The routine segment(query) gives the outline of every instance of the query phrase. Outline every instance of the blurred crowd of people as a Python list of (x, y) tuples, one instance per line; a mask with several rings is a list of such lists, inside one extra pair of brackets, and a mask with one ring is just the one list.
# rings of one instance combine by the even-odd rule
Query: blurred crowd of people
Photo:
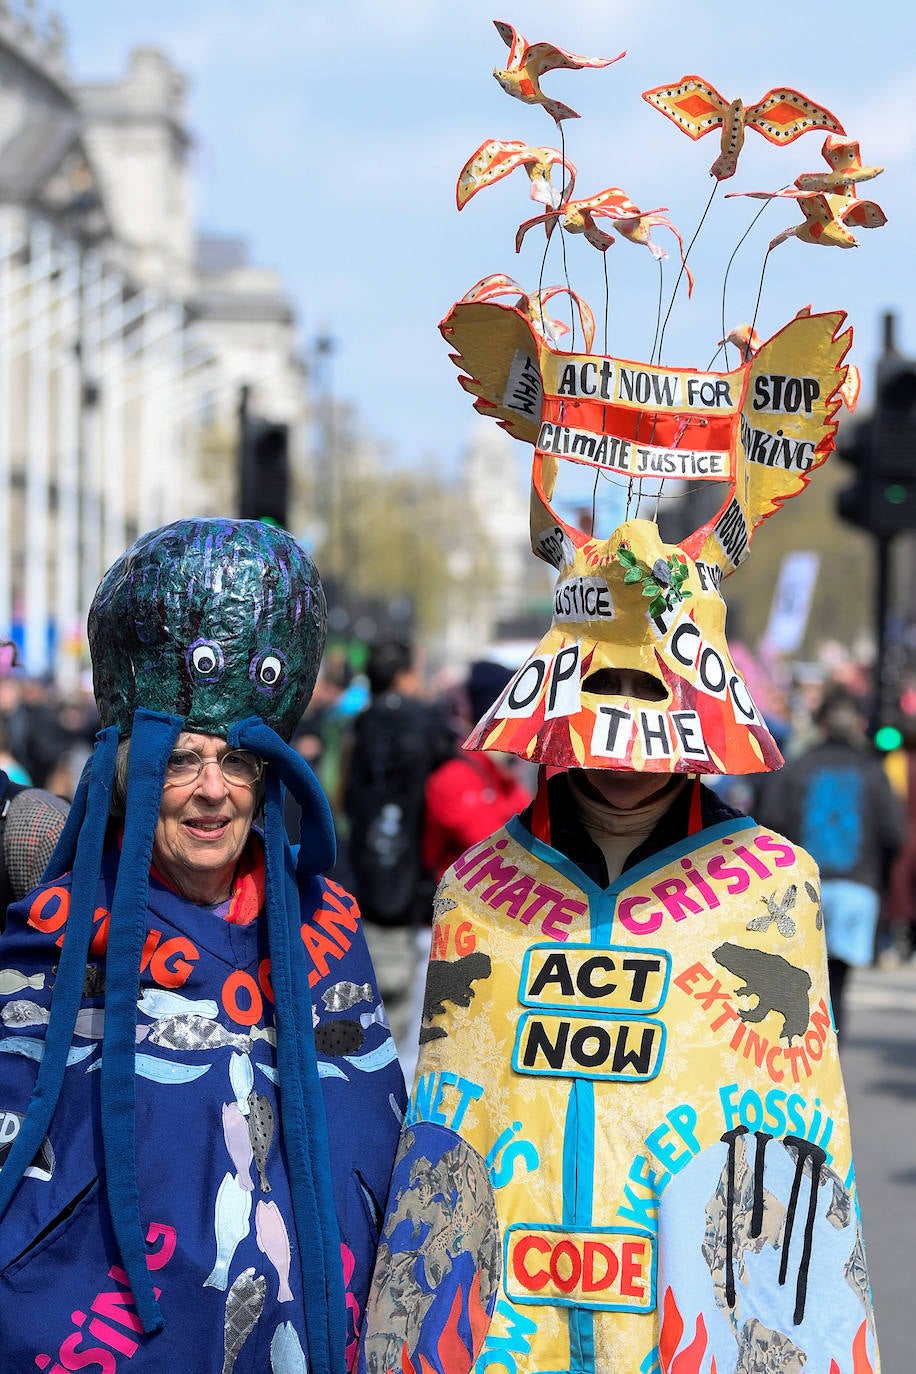
[[(291, 743), (314, 769), (333, 808), (339, 853), (332, 876), (358, 895), (396, 1039), (409, 1042), (417, 1024), (416, 988), (432, 916), (436, 882), (455, 857), (527, 804), (535, 791), (535, 767), (516, 758), (461, 750), (462, 740), (508, 684), (512, 670), (486, 656), (445, 678), (430, 679), (414, 646), (396, 636), (368, 645), (328, 650), (313, 697)], [(788, 763), (776, 773), (705, 779), (729, 803), (809, 849), (821, 866), (835, 1014), (842, 1020), (843, 989), (848, 968), (862, 963), (908, 961), (916, 949), (916, 727), (905, 733), (903, 748), (887, 756), (875, 752), (868, 732), (869, 676), (848, 666), (839, 672), (798, 674), (791, 691), (769, 697), (767, 719)], [(0, 766), (13, 781), (71, 800), (99, 723), (90, 689), (63, 696), (53, 686), (8, 668), (0, 678)], [(291, 839), (297, 833), (298, 807), (290, 797), (286, 822)]]
[(98, 727), (98, 717), (90, 687), (71, 695), (60, 694), (52, 684), (11, 671), (0, 677), (0, 765), (13, 782), (44, 789), (71, 800)]
[[(513, 757), (461, 751), (461, 741), (510, 680), (511, 670), (484, 657), (443, 686), (423, 679), (410, 644), (392, 639), (369, 647), (363, 673), (356, 672), (345, 653), (327, 655), (311, 707), (299, 725), (294, 744), (314, 767), (333, 805), (340, 849), (336, 876), (359, 897), (397, 1040), (415, 1044), (418, 1019), (415, 983), (424, 962), (435, 884), (456, 856), (528, 803), (535, 789), (535, 767)], [(819, 862), (834, 1012), (842, 1025), (846, 979), (852, 966), (910, 961), (916, 949), (916, 728), (905, 735), (902, 749), (882, 756), (873, 747), (869, 730), (870, 680), (859, 664), (799, 669), (787, 690), (766, 696), (767, 720), (787, 760), (777, 773), (704, 779), (730, 804), (809, 850)], [(377, 864), (380, 843), (401, 881), (386, 881)], [(377, 788), (389, 789), (387, 812), (372, 799)], [(384, 760), (388, 752), (398, 767), (386, 777)]]

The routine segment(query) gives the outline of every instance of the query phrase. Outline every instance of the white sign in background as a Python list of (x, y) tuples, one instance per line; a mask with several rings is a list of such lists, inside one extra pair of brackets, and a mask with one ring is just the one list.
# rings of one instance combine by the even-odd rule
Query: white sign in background
[(786, 555), (782, 562), (774, 592), (764, 642), (771, 651), (790, 654), (798, 650), (803, 640), (809, 616), (819, 569), (820, 556), (812, 551), (796, 551)]

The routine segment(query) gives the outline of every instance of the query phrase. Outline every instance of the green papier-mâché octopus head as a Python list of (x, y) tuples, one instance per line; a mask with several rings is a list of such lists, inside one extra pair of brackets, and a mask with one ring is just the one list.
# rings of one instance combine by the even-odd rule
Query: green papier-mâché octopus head
[(231, 722), (257, 715), (288, 741), (313, 691), (326, 634), (326, 603), (317, 571), (308, 554), (287, 531), (254, 520), (183, 519), (144, 535), (111, 566), (99, 586), (89, 612), (88, 635), (93, 667), (93, 685), (102, 725), (116, 725), (122, 735), (130, 733), (136, 708), (182, 716), (188, 729), (223, 736)]

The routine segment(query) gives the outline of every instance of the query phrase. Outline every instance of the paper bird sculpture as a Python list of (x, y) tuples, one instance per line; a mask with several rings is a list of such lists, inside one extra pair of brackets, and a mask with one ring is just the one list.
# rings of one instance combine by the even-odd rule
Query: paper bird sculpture
[(609, 220), (614, 231), (632, 242), (645, 246), (657, 260), (667, 256), (667, 252), (650, 238), (651, 229), (656, 226), (669, 228), (678, 240), (690, 291), (693, 287), (693, 277), (685, 262), (682, 237), (671, 220), (666, 217), (663, 206), (650, 211), (641, 211), (621, 188), (610, 187), (587, 199), (568, 200), (521, 224), (516, 234), (516, 251), (520, 252), (523, 241), (530, 228), (543, 223), (549, 236), (558, 221), (566, 232), (583, 234), (587, 241), (603, 253), (614, 243), (613, 235), (597, 227), (596, 218)]
[[(488, 139), (478, 148), (459, 173), (456, 189), (457, 206), (460, 211), (478, 191), (502, 179), (522, 165), (527, 172), (531, 183), (531, 199), (556, 208), (571, 194), (575, 183), (576, 169), (558, 149), (544, 147), (532, 147), (520, 141)], [(551, 173), (555, 166), (561, 168), (561, 175), (566, 179), (562, 188), (551, 184)]]
[(827, 192), (853, 195), (855, 186), (863, 181), (872, 179), (883, 172), (883, 167), (862, 165), (858, 141), (829, 135), (822, 146), (822, 153), (831, 171), (804, 173), (795, 179), (795, 186), (804, 191)]
[(793, 187), (771, 192), (761, 191), (730, 194), (728, 198), (741, 195), (758, 199), (792, 198), (796, 200), (804, 216), (803, 223), (786, 229), (769, 242), (771, 249), (793, 236), (805, 242), (847, 248), (857, 246), (858, 242), (849, 227), (878, 228), (886, 224), (886, 216), (877, 202), (857, 199), (856, 185), (879, 175), (884, 168), (862, 164), (858, 141), (828, 135), (821, 150), (830, 170), (803, 173), (796, 178)]
[(507, 68), (494, 68), (494, 76), (507, 93), (528, 104), (540, 104), (559, 124), (563, 119), (578, 118), (578, 113), (570, 107), (544, 95), (540, 88), (540, 78), (544, 72), (557, 69), (569, 69), (576, 70), (607, 67), (625, 56), (625, 51), (610, 59), (581, 57), (546, 42), (530, 43), (510, 24), (497, 20), (493, 23), (510, 50)]
[(750, 324), (745, 323), (729, 330), (724, 339), (719, 341), (720, 348), (727, 344), (731, 344), (739, 350), (742, 362), (746, 361), (758, 352), (762, 342), (760, 337)]
[(885, 226), (887, 219), (881, 207), (872, 201), (858, 199), (848, 194), (834, 194), (812, 191), (801, 191), (797, 187), (771, 192), (763, 191), (731, 193), (733, 197), (742, 196), (757, 199), (795, 199), (804, 216), (802, 224), (787, 228), (770, 241), (770, 250), (793, 236), (806, 243), (849, 248), (858, 246), (858, 242), (849, 227), (872, 229)]
[(504, 273), (494, 273), (486, 276), (473, 285), (461, 298), (461, 302), (484, 302), (508, 295), (526, 295), (524, 288), (514, 278)]
[(715, 128), (721, 129), (720, 154), (709, 171), (719, 181), (734, 175), (747, 128), (754, 129), (774, 144), (788, 144), (809, 130), (820, 129), (842, 134), (844, 130), (834, 115), (802, 94), (789, 88), (772, 89), (758, 102), (746, 108), (740, 98), (729, 102), (704, 79), (695, 75), (686, 75), (676, 84), (657, 87), (643, 93), (643, 98), (669, 118), (691, 138), (697, 140)]
[(774, 247), (794, 236), (803, 242), (846, 248), (858, 246), (858, 241), (847, 226), (869, 229), (883, 227), (887, 221), (883, 211), (876, 202), (820, 193), (801, 193), (795, 197), (804, 216), (803, 223), (785, 230), (771, 241), (770, 248)]
[(584, 299), (569, 287), (557, 285), (529, 294), (514, 278), (502, 273), (489, 275), (478, 282), (462, 297), (462, 301), (478, 303), (497, 300), (501, 297), (514, 297), (514, 307), (524, 312), (536, 333), (554, 347), (570, 330), (570, 326), (546, 313), (545, 307), (548, 301), (561, 294), (567, 295), (577, 310), (584, 337), (585, 352), (590, 353), (593, 347), (596, 329), (594, 314)]

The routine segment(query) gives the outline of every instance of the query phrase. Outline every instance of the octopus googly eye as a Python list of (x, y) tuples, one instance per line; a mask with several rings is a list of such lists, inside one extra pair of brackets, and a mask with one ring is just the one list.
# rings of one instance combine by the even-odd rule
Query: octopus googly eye
[(211, 682), (218, 680), (223, 670), (224, 664), (224, 658), (222, 650), (218, 643), (207, 641), (196, 641), (188, 650), (186, 659), (189, 670), (195, 678), (201, 681)]
[(261, 691), (273, 692), (284, 680), (287, 674), (287, 664), (284, 656), (278, 650), (267, 650), (258, 655), (252, 662), (249, 675)]

